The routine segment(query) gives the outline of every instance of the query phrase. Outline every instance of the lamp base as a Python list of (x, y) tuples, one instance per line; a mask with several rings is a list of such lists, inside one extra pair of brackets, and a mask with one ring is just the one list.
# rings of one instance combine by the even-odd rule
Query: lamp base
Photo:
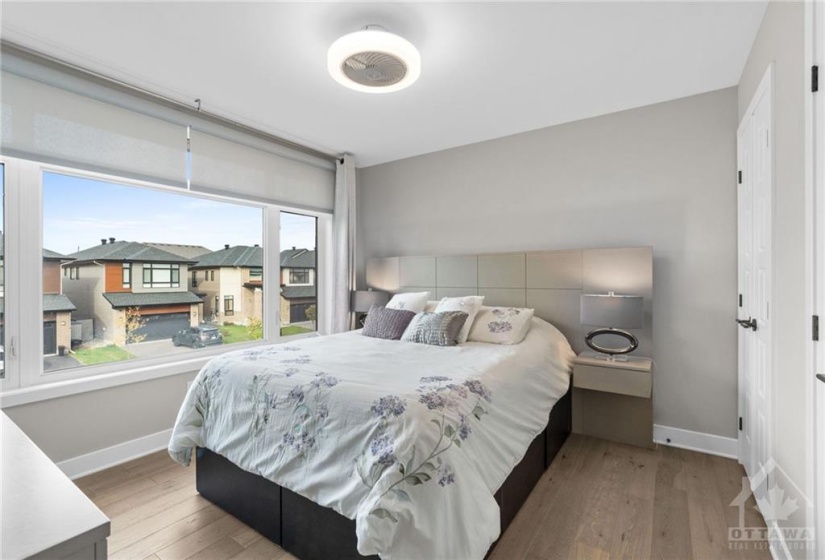
[[(623, 355), (632, 352), (638, 348), (638, 339), (631, 333), (620, 329), (612, 328), (599, 328), (591, 331), (587, 334), (585, 340), (587, 345), (593, 350), (604, 354), (608, 354), (610, 359), (626, 359)], [(629, 345), (623, 348), (611, 348), (598, 345), (593, 339), (598, 336), (608, 334), (617, 335), (628, 340)], [(615, 357), (619, 354), (619, 358)]]

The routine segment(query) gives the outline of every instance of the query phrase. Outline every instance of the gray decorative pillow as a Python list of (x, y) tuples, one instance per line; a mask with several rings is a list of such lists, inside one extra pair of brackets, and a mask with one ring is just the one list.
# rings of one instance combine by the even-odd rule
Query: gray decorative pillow
[(393, 340), (400, 340), (408, 325), (415, 316), (414, 311), (387, 308), (383, 306), (372, 305), (368, 313), (362, 334), (365, 336)]
[(454, 346), (458, 344), (458, 337), (469, 315), (462, 311), (446, 311), (448, 312), (432, 313), (424, 312), (416, 314), (401, 338), (402, 341), (421, 343), (439, 346)]

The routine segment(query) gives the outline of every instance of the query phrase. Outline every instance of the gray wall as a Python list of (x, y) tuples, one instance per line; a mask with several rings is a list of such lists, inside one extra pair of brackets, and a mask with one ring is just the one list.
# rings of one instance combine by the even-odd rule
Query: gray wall
[[(774, 351), (773, 362), (774, 380), (773, 393), (774, 459), (782, 470), (799, 489), (805, 485), (807, 453), (812, 451), (805, 448), (805, 433), (813, 426), (806, 426), (805, 411), (805, 392), (806, 388), (805, 359), (806, 326), (811, 316), (805, 305), (805, 120), (804, 5), (797, 2), (772, 2), (768, 8), (743, 72), (739, 86), (739, 116), (744, 114), (769, 64), (773, 61), (774, 97), (774, 192), (773, 237)], [(792, 485), (780, 483), (790, 493)]]
[(570, 248), (653, 246), (654, 254), (655, 423), (729, 437), (736, 437), (737, 400), (736, 265), (736, 166), (737, 90), (732, 88), (358, 170), (359, 281), (363, 284), (365, 258), (372, 257), (518, 251)]
[(53, 399), (14, 407), (9, 407), (2, 409), (53, 461), (60, 462), (171, 428), (185, 395), (188, 382), (196, 376), (194, 372)]

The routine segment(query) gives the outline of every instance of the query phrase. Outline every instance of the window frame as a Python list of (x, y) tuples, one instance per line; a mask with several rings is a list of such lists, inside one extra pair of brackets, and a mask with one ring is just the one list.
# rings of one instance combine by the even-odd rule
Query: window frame
[[(60, 165), (27, 160), (0, 155), (5, 175), (5, 242), (4, 263), (6, 268), (5, 361), (6, 377), (0, 380), (0, 408), (19, 405), (157, 378), (196, 372), (213, 357), (234, 350), (284, 342), (331, 332), (332, 292), (330, 275), (322, 275), (324, 285), (318, 285), (319, 332), (282, 337), (280, 333), (279, 300), (279, 273), (264, 274), (264, 332), (261, 340), (234, 344), (230, 347), (205, 348), (192, 354), (175, 354), (48, 372), (43, 371), (42, 283), (43, 203), (43, 179), (45, 173), (55, 173), (108, 182), (123, 186), (133, 186), (262, 208), (263, 246), (280, 247), (280, 213), (284, 211), (316, 217), (318, 221), (318, 252), (324, 255), (326, 270), (331, 270), (332, 215), (326, 212), (292, 208), (234, 195), (199, 192), (153, 182)], [(264, 251), (264, 270), (279, 270), (278, 251)], [(266, 293), (277, 295), (267, 299)]]
[[(154, 263), (148, 262), (142, 264), (142, 288), (163, 289), (180, 288), (180, 264), (168, 263)], [(169, 270), (169, 281), (154, 280), (155, 275), (155, 271), (161, 272)], [(149, 279), (147, 283), (147, 275)], [(177, 282), (175, 279), (177, 276)]]
[[(310, 285), (310, 269), (306, 268), (290, 268), (289, 275), (289, 285)], [(294, 277), (297, 273), (299, 273), (306, 278), (302, 281), (297, 281)]]
[(234, 316), (234, 295), (225, 295), (223, 298), (224, 308), (224, 313), (223, 311), (224, 316)]
[(123, 262), (122, 265), (122, 273), (121, 271), (122, 279), (122, 288), (131, 288), (132, 267), (132, 263)]

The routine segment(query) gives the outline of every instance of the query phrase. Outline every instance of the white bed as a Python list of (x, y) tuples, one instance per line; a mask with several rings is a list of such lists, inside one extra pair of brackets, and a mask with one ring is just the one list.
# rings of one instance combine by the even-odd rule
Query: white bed
[(181, 408), (168, 449), (174, 460), (188, 465), (193, 446), (207, 447), (245, 470), (257, 474), (356, 521), (359, 553), (393, 557), (482, 558), (499, 535), (499, 510), (493, 496), (544, 426), (553, 405), (567, 391), (573, 351), (564, 336), (548, 322), (535, 318), (524, 342), (511, 346), (469, 342), (457, 347), (441, 347), (369, 338), (359, 331), (230, 353), (212, 360), (198, 375)]

